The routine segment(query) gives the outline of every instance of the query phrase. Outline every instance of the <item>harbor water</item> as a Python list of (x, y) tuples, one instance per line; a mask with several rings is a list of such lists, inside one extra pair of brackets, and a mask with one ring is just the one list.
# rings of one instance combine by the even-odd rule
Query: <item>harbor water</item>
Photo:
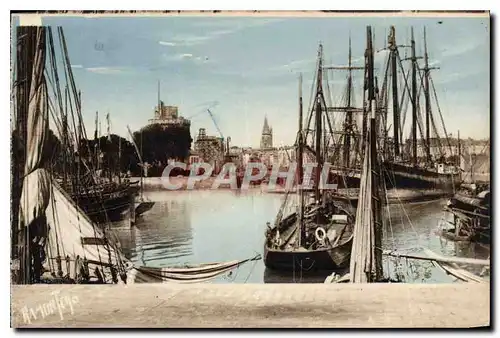
[[(217, 190), (213, 191), (146, 191), (145, 196), (156, 203), (152, 209), (138, 218), (134, 227), (124, 223), (112, 224), (112, 231), (117, 235), (124, 254), (136, 264), (157, 267), (193, 265), (205, 263), (230, 261), (250, 258), (263, 251), (265, 230), (267, 221), (273, 223), (285, 195), (262, 192), (259, 188), (246, 191)], [(443, 209), (446, 199), (404, 204), (391, 204), (385, 211), (386, 218), (383, 243), (384, 250), (396, 250), (421, 254), (421, 246), (443, 255), (487, 259), (490, 255), (488, 246), (480, 244), (451, 242), (438, 236), (437, 232), (443, 224)], [(263, 260), (244, 264), (229, 274), (215, 279), (215, 283), (309, 283), (313, 282), (322, 283), (327, 275), (310, 276), (299, 273), (280, 273), (266, 269)], [(405, 270), (405, 281), (416, 283), (450, 283), (454, 280), (429, 261), (406, 260), (403, 265), (399, 259), (401, 270)], [(478, 275), (482, 267), (465, 267)], [(394, 266), (390, 259), (385, 259), (388, 272)]]

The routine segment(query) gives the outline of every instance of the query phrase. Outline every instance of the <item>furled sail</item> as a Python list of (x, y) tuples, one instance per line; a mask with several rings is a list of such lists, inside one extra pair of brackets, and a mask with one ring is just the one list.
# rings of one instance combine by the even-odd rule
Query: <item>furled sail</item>
[(161, 268), (153, 267), (133, 267), (135, 268), (128, 273), (129, 281), (133, 281), (135, 283), (156, 283), (160, 282), (167, 283), (182, 283), (182, 284), (203, 282), (211, 280), (221, 275), (237, 268), (243, 264), (252, 261), (256, 261), (262, 259), (259, 253), (255, 257), (247, 259), (225, 262), (204, 264), (197, 266), (175, 267), (165, 267)]
[(357, 211), (354, 229), (354, 240), (351, 254), (350, 269), (350, 281), (353, 283), (366, 283), (379, 281), (382, 277), (382, 261), (381, 234), (381, 202), (379, 192), (379, 180), (377, 150), (376, 145), (377, 141), (376, 132), (376, 102), (374, 86), (373, 63), (373, 51), (372, 44), (371, 27), (367, 26), (367, 46), (366, 55), (367, 73), (367, 85), (369, 105), (371, 112), (371, 117), (367, 128), (368, 136), (365, 143), (364, 156), (364, 160), (360, 182), (360, 187)]
[(24, 143), (25, 155), (24, 168), (17, 184), (22, 187), (19, 200), (17, 228), (15, 228), (18, 248), (17, 256), (19, 263), (19, 283), (29, 283), (38, 279), (40, 275), (41, 262), (43, 258), (43, 248), (47, 234), (47, 229), (45, 219), (45, 209), (48, 203), (50, 195), (49, 187), (49, 179), (45, 170), (41, 169), (47, 156), (45, 145), (48, 129), (48, 110), (47, 87), (44, 74), (45, 66), (45, 27), (18, 27), (18, 81), (16, 91), (19, 100), (17, 110), (19, 140)]
[(20, 203), (20, 220), (21, 226), (28, 226), (35, 220), (43, 215), (49, 200), (48, 179), (46, 171), (40, 169), (43, 164), (44, 155), (44, 146), (48, 128), (48, 115), (47, 88), (44, 75), (45, 63), (45, 35), (44, 28), (34, 28), (36, 31), (36, 49), (33, 61), (33, 68), (31, 76), (31, 87), (29, 93), (29, 99), (27, 111), (26, 144), (26, 160), (24, 170), (24, 177), (23, 188)]
[(371, 161), (370, 150), (367, 143), (367, 150), (365, 147), (365, 153), (362, 173), (360, 184), (359, 198), (354, 229), (354, 237), (350, 265), (350, 280), (354, 283), (366, 283), (370, 281), (374, 272), (374, 234), (374, 215), (372, 211), (372, 180), (371, 169), (372, 165)]

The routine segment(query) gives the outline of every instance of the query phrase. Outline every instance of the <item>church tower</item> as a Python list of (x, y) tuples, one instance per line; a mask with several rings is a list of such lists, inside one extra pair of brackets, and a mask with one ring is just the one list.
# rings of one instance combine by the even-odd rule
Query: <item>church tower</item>
[(261, 139), (260, 148), (263, 149), (269, 149), (273, 147), (273, 141), (272, 128), (268, 125), (267, 115), (264, 120), (264, 122)]

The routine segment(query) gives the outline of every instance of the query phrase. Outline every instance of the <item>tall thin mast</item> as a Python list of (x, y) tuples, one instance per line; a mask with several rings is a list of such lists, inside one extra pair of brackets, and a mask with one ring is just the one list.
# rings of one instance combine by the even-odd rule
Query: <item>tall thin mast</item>
[(98, 111), (96, 111), (95, 119), (95, 123), (94, 140), (95, 144), (94, 145), (94, 158), (96, 162), (96, 167), (98, 170), (98, 162), (99, 158), (98, 147)]
[(431, 164), (430, 141), (430, 135), (431, 125), (430, 121), (432, 112), (430, 96), (430, 88), (429, 84), (430, 70), (438, 68), (436, 67), (429, 67), (426, 37), (426, 30), (424, 26), (424, 57), (425, 61), (424, 76), (424, 92), (425, 96), (426, 116), (426, 155), (428, 163)]
[(352, 58), (351, 39), (349, 35), (349, 47), (348, 66), (331, 66), (323, 67), (324, 70), (348, 70), (347, 87), (347, 101), (345, 106), (335, 107), (327, 107), (327, 112), (345, 112), (345, 116), (343, 132), (343, 139), (342, 162), (345, 167), (349, 167), (351, 160), (351, 147), (354, 128), (353, 117), (353, 113), (357, 112), (362, 113), (364, 109), (353, 107), (353, 95), (352, 97), (353, 89), (353, 85), (352, 70), (363, 70), (365, 67), (353, 66), (352, 63)]
[(143, 161), (142, 159), (143, 157), (143, 133), (141, 128), (140, 133), (140, 157), (142, 166), (141, 167), (142, 170), (140, 182), (140, 197), (142, 201), (143, 199), (143, 178), (146, 172), (144, 159)]
[(350, 150), (351, 142), (352, 120), (352, 111), (350, 110), (351, 106), (352, 86), (352, 57), (351, 42), (351, 38), (349, 35), (349, 47), (348, 74), (347, 97), (347, 101), (346, 120), (346, 124), (344, 132), (345, 132), (344, 139), (344, 154), (343, 154), (344, 164), (345, 168), (350, 166)]
[(67, 177), (68, 173), (67, 172), (68, 160), (67, 156), (68, 140), (68, 122), (67, 124), (68, 112), (67, 110), (68, 106), (68, 92), (66, 89), (64, 93), (65, 99), (64, 98), (65, 103), (64, 110), (62, 113), (63, 117), (62, 122), (63, 133), (62, 138), (63, 138), (62, 143), (63, 165), (63, 186), (66, 187), (67, 185)]
[(350, 282), (355, 283), (368, 283), (380, 281), (383, 277), (381, 240), (382, 234), (381, 200), (379, 194), (379, 184), (380, 180), (377, 152), (377, 134), (376, 121), (377, 103), (375, 90), (374, 73), (373, 47), (371, 27), (367, 25), (367, 41), (365, 57), (366, 70), (365, 75), (365, 89), (367, 101), (364, 106), (366, 115), (369, 119), (367, 126), (368, 135), (364, 139), (363, 145), (366, 149), (363, 162), (358, 203), (353, 234), (353, 240), (350, 263)]
[(374, 62), (371, 26), (367, 26), (367, 33), (368, 40), (367, 44), (368, 66), (368, 94), (369, 106), (371, 111), (369, 132), (370, 142), (370, 160), (372, 167), (369, 173), (365, 173), (372, 176), (371, 181), (372, 185), (371, 189), (372, 193), (372, 208), (374, 224), (374, 248), (373, 246), (375, 263), (374, 270), (375, 275), (374, 277), (375, 281), (381, 280), (383, 276), (382, 261), (382, 244), (381, 203), (379, 193), (379, 183), (380, 179), (377, 166), (378, 161), (377, 156), (377, 139), (376, 114), (377, 110), (376, 103), (374, 69)]
[(303, 181), (303, 135), (302, 131), (303, 127), (303, 109), (302, 86), (302, 74), (300, 74), (299, 79), (299, 114), (298, 137), (298, 143), (297, 162), (298, 181), (297, 185), (298, 189), (299, 203), (298, 221), (300, 233), (299, 240), (299, 247), (305, 242), (305, 227), (303, 223), (304, 199), (303, 189), (302, 185)]
[(321, 195), (319, 184), (322, 168), (321, 144), (322, 142), (322, 97), (323, 93), (322, 84), (322, 74), (323, 70), (322, 63), (323, 54), (322, 56), (323, 48), (321, 43), (319, 47), (318, 58), (319, 58), (318, 63), (317, 88), (316, 96), (315, 119), (315, 136), (316, 140), (315, 145), (316, 159), (317, 165), (315, 179), (315, 193), (316, 201), (320, 201)]
[(108, 165), (109, 179), (111, 183), (113, 180), (113, 176), (114, 168), (112, 168), (112, 159), (111, 152), (112, 154), (111, 148), (112, 144), (111, 140), (110, 127), (110, 120), (109, 111), (106, 116), (107, 131), (107, 135), (106, 144), (109, 144), (109, 150), (106, 152), (108, 156)]
[(393, 118), (394, 144), (394, 154), (396, 158), (400, 156), (399, 131), (399, 118), (400, 114), (399, 110), (398, 93), (397, 63), (398, 53), (396, 41), (395, 30), (394, 26), (391, 26), (391, 31), (389, 39), (389, 47), (391, 55), (391, 65), (392, 87)]
[(118, 176), (118, 183), (121, 184), (121, 155), (122, 149), (121, 138), (122, 137), (118, 136), (118, 170), (117, 168)]
[(413, 165), (417, 165), (417, 63), (415, 51), (415, 44), (413, 28), (411, 30), (411, 49), (412, 71), (412, 161)]
[(96, 126), (96, 130), (95, 134), (96, 142), (96, 167), (98, 171), (100, 168), (100, 124), (99, 115), (97, 110), (96, 112), (96, 122), (95, 120)]

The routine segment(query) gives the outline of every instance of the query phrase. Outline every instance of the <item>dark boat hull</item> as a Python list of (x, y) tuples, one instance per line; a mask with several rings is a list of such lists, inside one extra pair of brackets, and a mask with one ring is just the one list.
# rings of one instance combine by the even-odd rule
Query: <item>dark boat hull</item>
[(441, 173), (421, 168), (390, 162), (384, 162), (384, 174), (387, 188), (401, 188), (424, 189), (439, 189), (447, 191), (452, 191), (460, 185), (461, 181), (460, 175), (455, 174)]
[(360, 184), (360, 179), (359, 174), (354, 173), (350, 173), (334, 172), (330, 174), (329, 184), (337, 184), (338, 189), (351, 188), (359, 188)]
[[(384, 173), (387, 189), (396, 188), (421, 189), (440, 189), (446, 191), (452, 191), (460, 185), (461, 179), (459, 175), (455, 174), (447, 174), (416, 167), (408, 166), (391, 162), (384, 162)], [(359, 188), (360, 184), (360, 179), (359, 175), (353, 172), (335, 172), (332, 176), (333, 182), (338, 184), (338, 188)]]
[(267, 247), (267, 244), (264, 248), (264, 262), (266, 267), (273, 270), (290, 271), (326, 271), (339, 270), (348, 266), (350, 259), (352, 244), (352, 238), (345, 243), (335, 247), (316, 250), (300, 251), (295, 251), (275, 250)]
[(112, 222), (122, 220), (124, 212), (130, 209), (133, 198), (138, 193), (138, 187), (130, 186), (124, 189), (112, 192), (99, 194), (97, 193), (81, 195), (73, 198), (84, 212), (88, 215), (90, 219), (97, 223), (110, 221)]
[(451, 207), (467, 211), (472, 212), (480, 210), (484, 214), (489, 214), (489, 199), (487, 200), (482, 199), (475, 197), (466, 196), (458, 193), (452, 197), (450, 201), (452, 203)]
[(131, 199), (129, 195), (125, 195), (117, 198), (106, 199), (102, 201), (97, 198), (90, 198), (82, 199), (78, 200), (78, 204), (82, 209), (89, 217), (89, 218), (95, 222), (116, 221), (120, 220), (122, 217), (122, 215), (125, 211), (130, 209)]

